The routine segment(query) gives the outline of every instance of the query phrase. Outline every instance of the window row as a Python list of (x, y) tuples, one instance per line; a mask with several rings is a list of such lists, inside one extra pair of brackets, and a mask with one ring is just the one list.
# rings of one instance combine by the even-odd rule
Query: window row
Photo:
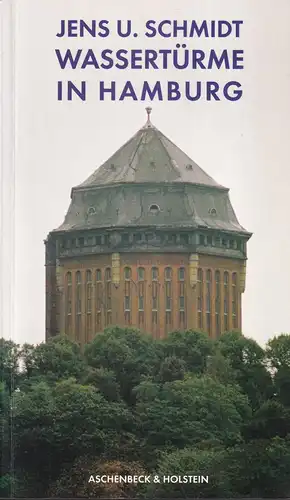
[[(156, 241), (163, 243), (177, 244), (186, 245), (190, 243), (194, 243), (195, 238), (193, 233), (175, 233), (151, 232), (145, 233), (142, 232), (138, 233), (125, 233), (121, 234), (121, 244), (128, 245), (131, 243), (136, 243)], [(245, 242), (241, 239), (210, 235), (201, 233), (197, 235), (197, 244), (205, 246), (212, 246), (220, 248), (224, 248), (235, 249), (245, 251)], [(62, 250), (84, 247), (99, 246), (108, 246), (110, 243), (110, 235), (106, 234), (83, 237), (77, 237), (69, 239), (63, 239), (60, 244)]]
[[(149, 270), (142, 267), (137, 267), (137, 275), (138, 281), (142, 281), (149, 277), (153, 281), (159, 281), (160, 277), (160, 269), (154, 266)], [(172, 280), (173, 272), (172, 267), (166, 267), (164, 270), (164, 280), (168, 281)], [(129, 267), (125, 267), (123, 272), (125, 280), (132, 280), (132, 269)], [(178, 281), (184, 281), (186, 275), (184, 267), (178, 267)]]
[[(107, 281), (111, 281), (112, 277), (111, 269), (112, 268), (108, 267), (104, 270), (100, 269), (95, 270), (94, 273), (90, 270), (86, 270), (85, 275), (85, 283), (92, 283), (94, 279), (96, 282)], [(150, 276), (152, 281), (158, 281), (160, 276), (160, 271), (158, 267), (153, 266), (150, 271)], [(146, 276), (147, 269), (143, 267), (137, 267), (137, 275), (138, 281), (144, 281)], [(173, 271), (171, 267), (166, 267), (164, 270), (164, 279), (168, 281), (172, 280)], [(129, 267), (125, 267), (123, 271), (123, 276), (125, 281), (132, 279), (132, 269)], [(178, 270), (178, 281), (184, 281), (186, 276), (185, 268), (181, 266)], [(82, 275), (81, 271), (76, 271), (75, 278), (76, 284), (82, 284)], [(66, 285), (72, 285), (72, 272), (70, 271), (66, 273)]]
[[(228, 331), (229, 327), (230, 301), (231, 299), (232, 328), (238, 328), (238, 314), (237, 309), (238, 305), (237, 275), (236, 271), (230, 274), (227, 270), (222, 273), (218, 269), (213, 274), (211, 270), (206, 270), (198, 269), (198, 288), (197, 292), (198, 298), (198, 327), (206, 330), (210, 334), (213, 329), (212, 321), (214, 312), (215, 324), (215, 330), (217, 335), (221, 333), (221, 318), (223, 315), (223, 331)], [(215, 298), (214, 305), (214, 311), (212, 309), (212, 304), (213, 293)], [(204, 312), (205, 310), (206, 324), (203, 324), (204, 318)]]
[[(121, 239), (121, 244), (128, 245), (131, 243), (138, 243), (155, 241), (174, 244), (189, 244), (190, 240), (190, 234), (186, 233), (182, 233), (178, 234), (174, 233), (163, 233), (150, 232), (146, 233), (142, 232), (136, 233), (124, 233), (120, 235)], [(69, 239), (66, 238), (61, 241), (60, 245), (62, 250), (79, 248), (81, 247), (102, 246), (108, 246), (110, 243), (110, 235), (106, 234), (83, 237), (77, 237)]]
[(245, 242), (240, 239), (230, 238), (203, 234), (199, 234), (198, 237), (198, 243), (199, 245), (208, 246), (213, 246), (219, 248), (232, 249), (236, 250), (245, 251)]
[[(238, 328), (238, 290), (237, 273), (206, 270), (199, 268), (197, 286), (197, 302), (198, 328), (206, 330), (210, 335), (214, 329), (217, 335), (221, 333), (221, 322), (223, 318), (223, 330), (227, 331), (230, 325), (229, 313), (232, 317), (231, 328)], [(172, 268), (165, 268), (164, 277), (164, 289), (160, 290), (158, 279), (158, 267), (151, 267), (152, 284), (145, 291), (145, 270), (142, 266), (138, 268), (138, 280), (136, 284), (131, 278), (131, 268), (127, 267), (124, 270), (125, 283), (124, 306), (125, 321), (129, 324), (131, 320), (132, 299), (137, 293), (140, 329), (144, 323), (146, 292), (150, 294), (150, 299), (153, 323), (157, 325), (160, 306), (160, 292), (163, 296), (167, 327), (172, 326), (173, 301), (174, 297), (174, 309), (179, 311), (180, 325), (181, 329), (185, 324), (186, 297), (185, 268), (181, 266), (178, 271), (179, 282), (177, 292), (177, 296), (173, 297)], [(71, 328), (72, 304), (73, 296), (75, 301), (75, 315), (76, 337), (80, 336), (83, 299), (86, 316), (86, 331), (88, 336), (92, 331), (92, 307), (96, 308), (97, 326), (101, 320), (101, 312), (105, 310), (105, 326), (110, 325), (112, 308), (111, 269), (107, 268), (104, 275), (105, 282), (101, 281), (102, 273), (100, 269), (96, 270), (97, 280), (95, 290), (95, 305), (93, 306), (92, 279), (93, 275), (91, 270), (86, 270), (85, 297), (82, 293), (82, 276), (80, 271), (76, 271), (75, 282), (75, 294), (73, 294), (72, 273), (68, 272), (66, 276), (66, 328), (69, 334)], [(214, 318), (215, 325), (211, 324)]]

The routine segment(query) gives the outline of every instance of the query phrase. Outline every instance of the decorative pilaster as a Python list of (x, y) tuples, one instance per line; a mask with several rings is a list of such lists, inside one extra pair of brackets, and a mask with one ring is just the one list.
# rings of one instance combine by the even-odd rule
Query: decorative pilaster
[(245, 292), (246, 278), (246, 261), (245, 259), (241, 265), (240, 276), (240, 293), (244, 293)]
[(190, 286), (195, 289), (197, 282), (198, 269), (198, 265), (199, 259), (198, 254), (191, 254), (189, 258), (189, 268)]
[(112, 256), (112, 281), (115, 286), (115, 287), (119, 287), (120, 283), (120, 254), (118, 253), (113, 253)]

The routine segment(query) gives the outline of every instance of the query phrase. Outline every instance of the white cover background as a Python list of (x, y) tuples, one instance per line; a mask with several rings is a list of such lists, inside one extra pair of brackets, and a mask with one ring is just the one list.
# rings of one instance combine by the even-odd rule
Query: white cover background
[[(48, 232), (61, 224), (69, 204), (71, 187), (80, 183), (143, 125), (145, 120), (145, 102), (99, 102), (93, 91), (96, 80), (133, 81), (138, 88), (143, 80), (180, 81), (202, 79), (226, 81), (237, 78), (243, 84), (244, 96), (239, 102), (187, 102), (152, 102), (152, 122), (218, 182), (230, 188), (231, 201), (242, 225), (254, 234), (248, 245), (248, 271), (246, 289), (243, 299), (243, 333), (262, 343), (275, 334), (290, 331), (290, 184), (289, 161), (290, 129), (290, 0), (182, 0), (175, 3), (164, 0), (140, 2), (130, 0), (98, 2), (94, 0), (15, 0), (15, 112), (16, 128), (15, 151), (15, 257), (15, 283), (11, 302), (3, 297), (6, 318), (14, 304), (13, 323), (11, 329), (7, 320), (3, 334), (21, 342), (35, 343), (45, 339), (45, 294), (44, 241)], [(189, 71), (97, 71), (92, 69), (84, 71), (60, 71), (54, 52), (54, 48), (85, 47), (89, 48), (174, 47), (178, 39), (146, 39), (141, 33), (147, 19), (243, 19), (242, 36), (239, 40), (187, 40), (187, 46), (194, 48), (243, 48), (245, 52), (245, 70), (231, 73), (214, 71), (197, 74)], [(119, 39), (113, 35), (106, 39), (56, 39), (61, 19), (80, 19), (88, 20), (95, 19), (131, 19), (140, 36), (136, 39)], [(90, 92), (86, 103), (76, 100), (72, 103), (56, 102), (56, 81), (88, 79)]]

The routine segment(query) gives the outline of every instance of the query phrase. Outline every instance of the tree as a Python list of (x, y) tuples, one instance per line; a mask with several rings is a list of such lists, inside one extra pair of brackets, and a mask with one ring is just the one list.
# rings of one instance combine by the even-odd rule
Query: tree
[(165, 358), (161, 363), (159, 372), (155, 380), (161, 383), (170, 382), (177, 380), (182, 380), (185, 375), (186, 365), (184, 361), (180, 359), (175, 356), (171, 356)]
[(85, 386), (78, 384), (73, 378), (52, 385), (42, 383), (34, 384), (25, 392), (20, 392), (15, 395), (13, 409), (13, 431), (16, 455), (16, 467), (18, 471), (26, 470), (27, 477), (22, 478), (23, 474), (19, 474), (30, 490), (25, 490), (25, 483), (20, 490), (23, 496), (29, 496), (34, 489), (34, 494), (44, 495), (49, 483), (57, 478), (64, 464), (71, 464), (80, 456), (85, 454), (111, 456), (122, 456), (126, 445), (130, 437), (130, 431), (132, 427), (132, 416), (123, 403), (107, 402), (94, 386)]
[(7, 388), (10, 393), (16, 388), (19, 382), (20, 374), (19, 369), (19, 365), (21, 352), (20, 345), (15, 343), (11, 340), (7, 340), (3, 338), (0, 338), (0, 382), (4, 382)]
[(91, 368), (87, 376), (84, 380), (84, 383), (95, 386), (105, 398), (109, 401), (120, 401), (121, 398), (120, 393), (120, 386), (116, 379), (116, 374), (112, 371), (102, 367), (97, 369)]
[(272, 399), (263, 403), (253, 414), (252, 418), (244, 428), (243, 434), (247, 442), (258, 439), (269, 439), (279, 436), (277, 437), (285, 438), (290, 432), (290, 410), (286, 408), (278, 401)]
[(162, 342), (162, 347), (164, 351), (164, 357), (175, 357), (183, 361), (184, 361), (186, 371), (196, 373), (203, 373), (206, 368), (208, 356), (212, 354), (214, 350), (214, 342), (205, 333), (197, 332), (193, 330), (182, 331), (177, 331), (171, 332)]
[(114, 498), (126, 498), (135, 497), (139, 485), (114, 482), (96, 482), (96, 475), (101, 476), (107, 476), (124, 475), (122, 476), (135, 475), (140, 476), (146, 474), (143, 465), (137, 462), (126, 462), (118, 460), (108, 461), (92, 457), (83, 456), (76, 460), (72, 468), (63, 471), (59, 479), (50, 487), (48, 492), (49, 496), (58, 497), (68, 497), (72, 498), (81, 497)]
[(24, 383), (29, 383), (38, 382), (41, 380), (53, 383), (56, 381), (74, 377), (79, 381), (86, 375), (88, 368), (85, 360), (79, 345), (63, 335), (50, 338), (46, 343), (42, 343), (36, 346), (32, 346), (28, 344), (24, 345), (21, 353), (24, 367)]
[(104, 333), (98, 335), (94, 338), (93, 342), (86, 346), (85, 352), (89, 365), (97, 369), (103, 369), (107, 370), (115, 375), (116, 380), (119, 385), (122, 398), (129, 404), (134, 404), (134, 399), (132, 391), (135, 386), (139, 384), (143, 377), (154, 375), (158, 369), (160, 358), (160, 352), (157, 344), (151, 336), (143, 334), (137, 329), (113, 327), (106, 329)]
[(159, 386), (153, 383), (143, 382), (136, 390), (137, 403), (136, 408), (137, 432), (139, 437), (143, 442), (143, 452), (148, 457), (153, 456), (156, 447), (161, 451), (183, 448), (195, 445), (201, 442), (215, 439), (224, 444), (229, 445), (241, 441), (241, 425), (249, 419), (251, 411), (246, 397), (240, 393), (238, 388), (230, 385), (226, 386), (206, 376), (201, 377), (192, 376), (188, 378)]
[(282, 439), (277, 437), (270, 440), (258, 440), (242, 445), (236, 447), (228, 451), (228, 456), (226, 466), (227, 473), (230, 481), (232, 491), (241, 496), (253, 498), (270, 497), (274, 498), (289, 497), (290, 489), (289, 474), (290, 476), (290, 446), (289, 439)]
[(284, 334), (275, 337), (269, 341), (266, 347), (266, 355), (271, 370), (273, 374), (275, 391), (278, 399), (284, 406), (290, 407), (290, 335)]
[[(158, 483), (151, 482), (146, 491), (147, 496), (151, 498), (196, 498), (227, 497), (231, 496), (231, 491), (227, 473), (225, 469), (225, 461), (226, 453), (223, 448), (201, 450), (196, 448), (186, 448), (182, 450), (177, 450), (171, 453), (163, 453), (158, 462), (154, 475), (158, 475), (160, 482)], [(182, 482), (185, 476), (201, 476), (208, 477), (208, 482), (199, 483), (189, 482)], [(169, 476), (178, 476), (182, 479), (175, 483), (166, 482), (162, 479)]]
[(209, 356), (207, 361), (206, 374), (222, 383), (227, 384), (236, 384), (235, 373), (232, 367), (230, 362), (219, 350), (218, 346), (216, 346), (216, 349), (213, 355)]
[(9, 392), (4, 382), (0, 382), (0, 496), (13, 496), (13, 488), (14, 484), (13, 471), (13, 465), (11, 459), (11, 444), (10, 421), (10, 403)]
[(268, 341), (266, 348), (266, 356), (270, 364), (271, 368), (276, 369), (276, 370), (282, 367), (286, 367), (290, 368), (290, 334), (281, 334)]
[(229, 332), (223, 334), (220, 338), (218, 344), (218, 348), (223, 356), (228, 360), (232, 369), (235, 380), (240, 386), (249, 399), (253, 408), (256, 409), (266, 400), (273, 396), (274, 390), (271, 375), (267, 369), (266, 362), (266, 356), (264, 350), (254, 340), (244, 337), (240, 332)]
[(274, 384), (276, 395), (279, 401), (285, 406), (289, 408), (290, 406), (290, 367), (283, 365), (277, 369), (274, 375)]

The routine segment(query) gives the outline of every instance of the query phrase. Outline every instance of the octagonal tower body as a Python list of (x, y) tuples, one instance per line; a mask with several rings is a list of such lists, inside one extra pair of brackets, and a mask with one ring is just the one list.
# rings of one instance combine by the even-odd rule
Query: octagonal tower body
[(200, 329), (215, 337), (228, 330), (241, 330), (241, 296), (245, 289), (246, 265), (246, 244), (251, 235), (239, 224), (229, 199), (229, 190), (217, 183), (155, 127), (149, 120), (150, 108), (147, 123), (123, 146), (82, 184), (72, 189), (70, 206), (63, 224), (49, 234), (46, 241), (46, 338), (62, 333), (84, 344), (109, 325), (133, 326), (161, 338), (171, 330)]

